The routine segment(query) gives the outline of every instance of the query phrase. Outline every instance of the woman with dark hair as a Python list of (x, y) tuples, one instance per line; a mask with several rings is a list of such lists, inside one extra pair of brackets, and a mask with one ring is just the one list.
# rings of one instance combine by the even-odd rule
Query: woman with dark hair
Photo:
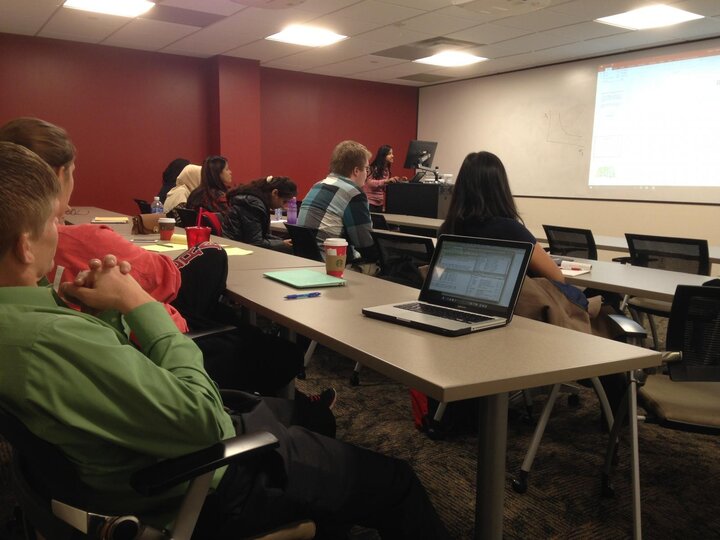
[(543, 277), (564, 284), (564, 278), (559, 268), (537, 242), (535, 237), (524, 225), (515, 205), (504, 166), (497, 156), (489, 152), (482, 151), (469, 154), (464, 160), (457, 177), (445, 221), (441, 227), (440, 233), (531, 242), (534, 246), (528, 270), (529, 274), (534, 277)]
[(221, 156), (211, 156), (205, 159), (201, 169), (201, 176), (200, 185), (189, 195), (186, 206), (191, 209), (197, 209), (202, 208), (211, 212), (225, 213), (228, 209), (227, 193), (232, 184), (232, 173), (229, 167), (227, 159)]
[(363, 188), (368, 199), (370, 210), (372, 212), (384, 212), (385, 186), (389, 183), (408, 180), (404, 177), (391, 177), (391, 167), (394, 160), (393, 148), (388, 145), (382, 145), (378, 150), (374, 159), (369, 166), (369, 173)]
[(181, 172), (190, 162), (189, 160), (182, 158), (177, 158), (170, 162), (162, 174), (162, 185), (158, 195), (160, 201), (164, 204), (169, 191), (176, 186), (176, 180)]
[(267, 176), (238, 187), (228, 193), (229, 209), (224, 218), (223, 225), (223, 235), (228, 238), (271, 249), (286, 251), (291, 251), (291, 241), (274, 236), (270, 232), (270, 211), (279, 208), (286, 208), (289, 200), (297, 196), (297, 186), (290, 178), (281, 176)]

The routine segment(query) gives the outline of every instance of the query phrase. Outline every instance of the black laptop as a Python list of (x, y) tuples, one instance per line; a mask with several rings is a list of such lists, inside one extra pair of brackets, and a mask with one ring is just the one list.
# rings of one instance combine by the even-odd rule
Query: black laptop
[(362, 312), (366, 316), (449, 336), (455, 336), (506, 325), (510, 322), (526, 272), (533, 247), (531, 243), (452, 235), (442, 235), (439, 239), (423, 286), (418, 301), (392, 304), (363, 308)]

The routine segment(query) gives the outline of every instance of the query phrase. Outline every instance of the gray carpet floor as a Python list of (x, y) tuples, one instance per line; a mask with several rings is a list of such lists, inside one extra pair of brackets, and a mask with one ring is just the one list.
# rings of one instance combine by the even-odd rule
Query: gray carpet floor
[[(632, 537), (632, 516), (628, 432), (620, 447), (618, 464), (613, 475), (616, 498), (602, 498), (600, 494), (600, 474), (608, 437), (600, 428), (599, 406), (593, 391), (580, 388), (580, 405), (572, 408), (562, 396), (557, 401), (531, 472), (528, 491), (521, 495), (511, 490), (510, 480), (519, 469), (534, 429), (534, 424), (512, 410), (509, 415), (504, 529), (506, 538), (575, 538), (622, 539)], [(319, 346), (308, 372), (307, 381), (298, 381), (298, 387), (310, 393), (332, 385), (340, 392), (335, 410), (338, 423), (338, 438), (409, 461), (427, 489), (438, 511), (454, 538), (472, 538), (473, 527), (477, 437), (472, 435), (450, 437), (443, 441), (433, 441), (414, 428), (408, 389), (368, 369), (362, 370), (360, 387), (352, 387), (347, 383), (355, 363)], [(649, 423), (639, 425), (643, 532), (645, 538), (720, 538), (720, 437), (669, 430)], [(535, 420), (542, 409), (546, 396), (539, 393), (534, 402)], [(374, 538), (368, 531), (358, 532), (355, 538)]]

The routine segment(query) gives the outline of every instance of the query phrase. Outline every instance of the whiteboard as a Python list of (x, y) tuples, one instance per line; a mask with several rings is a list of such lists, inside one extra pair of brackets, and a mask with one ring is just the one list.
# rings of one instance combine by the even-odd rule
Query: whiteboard
[[(486, 150), (499, 155), (507, 170), (514, 196), (564, 197), (685, 202), (720, 203), (720, 189), (675, 187), (653, 188), (625, 187), (588, 187), (597, 70), (599, 65), (623, 59), (650, 57), (659, 54), (717, 47), (720, 41), (716, 39), (695, 43), (592, 59), (422, 88), (419, 95), (418, 138), (439, 142), (434, 163), (442, 172), (456, 175), (465, 156), (471, 152)], [(720, 153), (720, 127), (716, 147)], [(673, 159), (660, 154), (657, 159)]]

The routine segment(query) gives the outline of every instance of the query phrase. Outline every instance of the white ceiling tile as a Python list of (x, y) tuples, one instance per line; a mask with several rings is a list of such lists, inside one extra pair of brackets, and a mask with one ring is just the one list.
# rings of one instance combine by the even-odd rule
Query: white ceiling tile
[(575, 0), (570, 2), (550, 7), (549, 11), (576, 16), (582, 20), (591, 21), (597, 18), (616, 14), (640, 7), (645, 4), (660, 3), (656, 0), (604, 0), (600, 1), (584, 0)]
[(575, 24), (554, 29), (547, 31), (551, 34), (565, 37), (575, 41), (581, 41), (594, 38), (630, 32), (631, 30), (615, 26), (594, 22), (582, 22), (584, 23)]
[(103, 44), (131, 48), (149, 50), (158, 50), (198, 30), (198, 28), (189, 26), (146, 19), (134, 19), (133, 21), (119, 30), (103, 41)]
[(537, 50), (543, 49), (568, 43), (570, 40), (561, 36), (553, 35), (547, 32), (542, 32), (531, 34), (486, 46), (479, 47), (478, 50), (482, 56), (490, 58), (498, 58), (531, 52)]
[(450, 6), (445, 8), (437, 10), (435, 14), (460, 18), (476, 22), (477, 23), (485, 23), (504, 18), (504, 15), (494, 14), (486, 14), (464, 8), (463, 6)]
[(391, 25), (364, 33), (355, 39), (363, 39), (369, 42), (377, 44), (376, 50), (382, 50), (393, 47), (413, 43), (434, 37), (436, 35), (414, 31), (402, 27), (398, 27)]
[(371, 22), (381, 25), (387, 25), (397, 21), (404, 20), (425, 13), (421, 10), (381, 2), (374, 0), (365, 0), (337, 11), (324, 17), (326, 19), (331, 20), (336, 17), (347, 18), (357, 21), (364, 21)]
[(131, 22), (131, 18), (93, 13), (72, 9), (64, 8), (56, 11), (38, 35), (44, 37), (72, 40), (97, 43), (105, 39), (111, 34)]
[(378, 0), (379, 2), (384, 3), (391, 4), (429, 11), (437, 10), (446, 7), (450, 2), (450, 0)]
[(357, 58), (309, 69), (308, 72), (313, 73), (331, 75), (336, 74), (340, 76), (345, 76), (370, 71), (376, 70), (382, 67), (387, 67), (399, 64), (404, 62), (403, 60), (372, 56), (365, 56)]
[(486, 23), (459, 32), (455, 32), (448, 35), (450, 38), (474, 42), (480, 44), (491, 44), (496, 42), (509, 40), (530, 33), (525, 30), (503, 26), (496, 23)]
[(720, 1), (716, 0), (682, 0), (675, 2), (671, 2), (672, 6), (704, 16), (720, 16)]
[(299, 7), (304, 10), (313, 13), (320, 14), (324, 14), (338, 10), (356, 3), (360, 0), (305, 0)]
[(58, 4), (57, 0), (39, 0), (35, 2), (27, 2), (27, 0), (10, 0), (0, 2), (0, 32), (30, 35), (37, 33), (44, 24), (51, 18), (53, 14), (58, 8)]
[(275, 59), (281, 58), (301, 51), (304, 47), (296, 45), (261, 39), (226, 52), (224, 54), (230, 56), (241, 58), (253, 59), (265, 62)]
[(435, 35), (441, 35), (462, 30), (476, 25), (477, 23), (471, 20), (441, 15), (434, 13), (430, 13), (405, 20), (398, 24), (404, 27)]
[(585, 21), (586, 19), (577, 15), (564, 14), (560, 12), (555, 12), (543, 10), (505, 18), (497, 23), (504, 26), (537, 32), (547, 30), (553, 28), (574, 24)]

